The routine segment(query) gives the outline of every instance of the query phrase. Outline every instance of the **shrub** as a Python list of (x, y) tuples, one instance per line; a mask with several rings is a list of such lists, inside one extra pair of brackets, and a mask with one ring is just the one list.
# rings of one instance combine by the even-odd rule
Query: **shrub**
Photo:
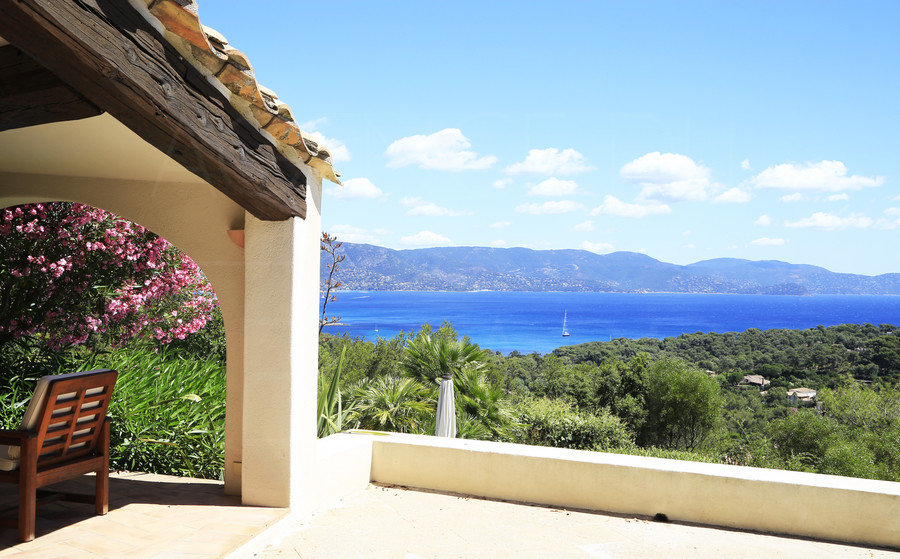
[(225, 373), (224, 363), (211, 359), (186, 359), (174, 351), (164, 349), (157, 352), (151, 347), (119, 349), (112, 353), (99, 354), (77, 364), (76, 369), (107, 368), (117, 369), (119, 375), (109, 412), (112, 421), (111, 440), (111, 464), (114, 469), (217, 479), (221, 479), (224, 465)]
[(578, 412), (561, 400), (541, 399), (524, 400), (515, 405), (512, 412), (517, 421), (520, 425), (514, 428), (514, 442), (534, 445), (589, 450), (604, 450), (612, 448), (633, 445), (632, 437), (620, 419), (604, 411), (597, 414)]

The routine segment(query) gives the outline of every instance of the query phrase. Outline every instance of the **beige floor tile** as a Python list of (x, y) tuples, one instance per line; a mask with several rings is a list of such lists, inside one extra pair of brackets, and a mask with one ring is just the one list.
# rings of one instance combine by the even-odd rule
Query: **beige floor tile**
[[(20, 559), (41, 558), (106, 558), (149, 559), (155, 557), (177, 557), (210, 559), (226, 555), (287, 514), (287, 510), (241, 506), (238, 498), (224, 495), (222, 484), (214, 481), (179, 478), (147, 474), (119, 473), (110, 477), (110, 512), (104, 516), (94, 516), (92, 505), (57, 502), (38, 507), (37, 537), (34, 542), (19, 543), (14, 529), (0, 529), (0, 558)], [(66, 489), (92, 493), (94, 480), (87, 477), (66, 484)], [(0, 504), (10, 501), (15, 504), (15, 494), (0, 493)]]

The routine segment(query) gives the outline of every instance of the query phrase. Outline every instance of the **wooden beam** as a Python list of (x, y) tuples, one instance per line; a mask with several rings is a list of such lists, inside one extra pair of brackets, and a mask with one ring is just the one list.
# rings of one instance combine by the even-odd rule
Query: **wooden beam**
[(45, 68), (36, 62), (20, 50), (11, 45), (0, 47), (0, 131), (54, 122), (80, 119), (99, 115), (103, 112), (88, 101)]
[(44, 66), (90, 102), (117, 119), (141, 137), (220, 190), (259, 219), (280, 220), (306, 214), (306, 178), (300, 168), (286, 158), (251, 124), (245, 120), (204, 76), (180, 56), (136, 10), (127, 0), (0, 0), (0, 35)]

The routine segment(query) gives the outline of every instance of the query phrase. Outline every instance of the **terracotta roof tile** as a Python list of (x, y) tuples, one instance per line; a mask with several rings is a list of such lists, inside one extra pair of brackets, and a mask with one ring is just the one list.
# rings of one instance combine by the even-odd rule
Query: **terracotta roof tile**
[(166, 40), (187, 60), (210, 79), (240, 113), (271, 138), (275, 147), (288, 158), (298, 160), (313, 168), (324, 178), (340, 184), (339, 175), (333, 168), (331, 154), (327, 148), (320, 146), (299, 128), (289, 107), (278, 99), (276, 94), (258, 83), (250, 63), (245, 54), (229, 45), (226, 38), (215, 30), (204, 26), (200, 23), (198, 7), (194, 0), (141, 0), (137, 6), (146, 6), (146, 11), (141, 10), (145, 18), (156, 27), (162, 26)]

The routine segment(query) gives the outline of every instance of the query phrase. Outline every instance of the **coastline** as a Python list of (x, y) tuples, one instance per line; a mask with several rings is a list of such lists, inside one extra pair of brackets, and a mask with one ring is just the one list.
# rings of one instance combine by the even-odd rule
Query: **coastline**
[[(768, 295), (672, 293), (542, 292), (479, 291), (475, 292), (445, 291), (365, 291), (347, 290), (338, 292), (338, 301), (329, 305), (329, 312), (340, 316), (344, 327), (329, 327), (326, 331), (332, 335), (360, 336), (372, 341), (378, 338), (391, 338), (400, 332), (418, 331), (425, 322), (437, 328), (446, 320), (463, 336), (467, 336), (482, 347), (505, 353), (510, 351), (547, 353), (562, 346), (621, 338), (637, 339), (648, 338), (661, 339), (699, 332), (736, 333), (751, 329), (804, 329), (848, 323), (895, 324), (900, 313), (900, 296), (864, 295), (819, 295), (804, 297)], [(567, 327), (571, 335), (563, 338), (561, 332), (565, 310), (569, 313)]]

